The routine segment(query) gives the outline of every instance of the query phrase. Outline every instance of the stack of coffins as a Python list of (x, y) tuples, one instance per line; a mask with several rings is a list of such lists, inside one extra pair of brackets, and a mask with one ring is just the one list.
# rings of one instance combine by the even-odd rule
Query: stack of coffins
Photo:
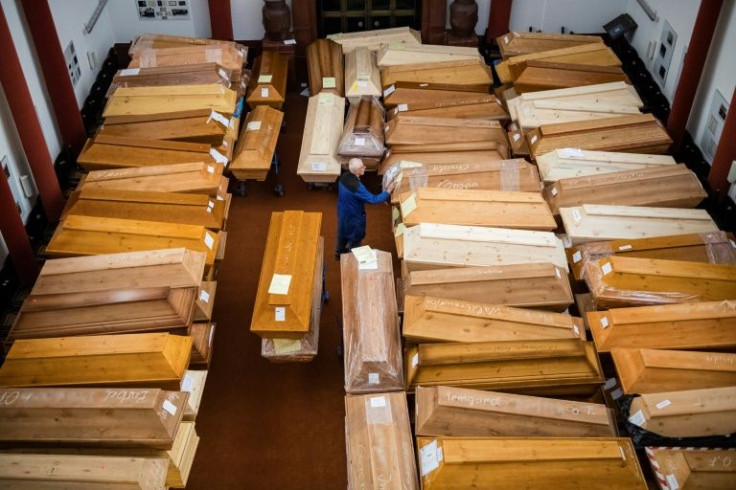
[(376, 51), (384, 44), (388, 43), (395, 44), (403, 43), (417, 45), (421, 44), (421, 35), (418, 31), (405, 27), (396, 27), (398, 28), (381, 29), (347, 33), (340, 33), (328, 35), (326, 38), (341, 45), (342, 51), (346, 55), (361, 47)]
[(680, 488), (706, 488), (714, 490), (727, 490), (733, 487), (736, 482), (736, 471), (733, 465), (733, 459), (736, 455), (736, 451), (732, 449), (715, 449), (684, 447), (646, 447), (646, 455), (650, 462), (661, 489)]
[(307, 47), (307, 57), (309, 77), (309, 84), (310, 94), (313, 96), (323, 93), (328, 93), (336, 95), (340, 97), (345, 97), (345, 83), (343, 56), (341, 47), (338, 43), (325, 39), (319, 39)]
[(379, 101), (372, 97), (364, 96), (350, 106), (341, 139), (339, 143), (337, 152), (343, 166), (347, 166), (350, 159), (360, 157), (367, 169), (373, 170), (377, 169), (385, 150), (384, 143), (384, 111)]
[(339, 142), (343, 132), (345, 105), (345, 98), (329, 93), (320, 93), (310, 97), (307, 112), (297, 172), (306, 183), (333, 183), (340, 174), (341, 165), (337, 155)]
[(254, 61), (254, 76), (251, 82), (246, 100), (251, 108), (261, 105), (265, 105), (280, 111), (283, 107), (285, 100), (288, 75), (288, 61), (287, 57), (274, 51), (265, 51)]
[(310, 213), (302, 211), (287, 211), (272, 213), (250, 330), (262, 338), (262, 354), (271, 360), (311, 360), (316, 354), (321, 304), (322, 278), (323, 264), (323, 242), (320, 237), (321, 213)]

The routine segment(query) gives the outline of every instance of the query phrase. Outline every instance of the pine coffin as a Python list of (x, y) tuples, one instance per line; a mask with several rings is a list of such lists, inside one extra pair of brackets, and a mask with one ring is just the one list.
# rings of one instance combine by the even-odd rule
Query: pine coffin
[(168, 113), (179, 111), (200, 110), (209, 110), (227, 114), (233, 114), (237, 101), (237, 93), (219, 84), (204, 85), (169, 86), (117, 88), (108, 101), (103, 112), (103, 117), (145, 115)]
[[(302, 211), (285, 211), (272, 213), (250, 331), (264, 338), (286, 338), (299, 339), (310, 331), (315, 268), (320, 240), (321, 213), (310, 213)], [(275, 288), (271, 285), (282, 277), (287, 283), (286, 288)]]
[(216, 147), (222, 145), (230, 123), (231, 118), (214, 111), (205, 109), (191, 111), (139, 116), (124, 116), (107, 118), (97, 134), (102, 136), (145, 139), (185, 141), (197, 143), (205, 143)]
[(345, 83), (342, 49), (339, 44), (328, 39), (318, 39), (307, 47), (307, 61), (309, 77), (309, 87), (311, 96), (315, 96), (321, 93), (330, 93), (342, 98), (345, 97)]
[(173, 67), (184, 65), (197, 65), (205, 63), (215, 63), (222, 69), (227, 71), (229, 79), (233, 82), (239, 82), (243, 76), (243, 66), (247, 58), (247, 47), (234, 43), (228, 44), (180, 46), (157, 48), (145, 48), (137, 50), (133, 55), (128, 67), (130, 69), (142, 68)]
[(353, 253), (341, 254), (341, 267), (345, 379), (345, 390), (349, 394), (403, 390), (403, 378), (402, 355), (391, 253), (376, 251), (378, 261), (376, 269), (360, 269), (358, 261)]
[(665, 391), (675, 391), (736, 386), (736, 354), (650, 349), (624, 348), (612, 348), (611, 353), (624, 393), (631, 394), (655, 393)]
[(0, 371), (0, 386), (14, 387), (49, 386), (146, 386), (177, 390), (189, 362), (192, 342), (191, 337), (157, 333), (149, 334), (109, 335), (47, 339), (18, 340), (13, 344)]
[(346, 166), (351, 158), (361, 158), (367, 169), (373, 170), (377, 169), (385, 150), (384, 143), (384, 111), (379, 100), (372, 97), (367, 96), (358, 99), (355, 103), (351, 103), (345, 123), (343, 132), (337, 150), (341, 163)]
[(416, 434), (420, 436), (473, 437), (600, 437), (616, 435), (615, 423), (611, 412), (605, 405), (552, 399), (522, 395), (439, 386), (435, 387), (418, 386), (416, 390)]
[(160, 34), (145, 33), (135, 37), (128, 50), (128, 54), (132, 56), (146, 49), (157, 49), (181, 47), (204, 46), (218, 47), (231, 46), (240, 49), (248, 49), (244, 46), (230, 41), (184, 36), (179, 36)]
[(490, 120), (505, 121), (509, 119), (508, 115), (495, 97), (481, 94), (477, 94), (468, 93), (473, 96), (467, 98), (467, 103), (437, 107), (432, 107), (422, 108), (420, 104), (409, 105), (407, 104), (402, 104), (394, 108), (388, 112), (389, 121), (404, 111), (409, 115), (413, 115), (421, 117), (433, 117), (448, 118), (464, 120)]
[(331, 94), (320, 94), (310, 98), (307, 110), (305, 129), (302, 142), (297, 173), (305, 182), (313, 183), (315, 182), (332, 183), (340, 176), (341, 168), (337, 155), (337, 149), (343, 130), (345, 99)]
[(108, 447), (145, 447), (168, 449), (174, 442), (187, 402), (188, 394), (157, 389), (79, 388), (23, 388), (19, 389), (0, 389), (0, 441), (4, 443), (18, 444), (27, 443), (50, 445), (90, 445)]
[(425, 295), (449, 298), (462, 301), (489, 302), (499, 305), (543, 309), (561, 312), (567, 309), (573, 302), (573, 296), (564, 269), (548, 263), (523, 264), (411, 271), (404, 279), (405, 294), (417, 296)]
[(508, 158), (508, 145), (499, 145), (494, 142), (485, 142), (484, 149), (464, 151), (459, 151), (452, 147), (442, 149), (443, 145), (433, 148), (434, 151), (426, 151), (426, 145), (418, 146), (414, 145), (404, 146), (395, 146), (387, 151), (378, 170), (379, 175), (383, 175), (392, 166), (404, 162), (413, 162), (425, 165), (447, 165), (454, 166), (466, 164), (479, 164), (501, 160)]
[(433, 109), (445, 109), (456, 106), (466, 106), (488, 102), (496, 103), (499, 115), (503, 114), (505, 119), (509, 117), (498, 102), (495, 96), (489, 94), (484, 90), (472, 90), (463, 86), (421, 82), (397, 82), (392, 85), (393, 88), (387, 89), (388, 94), (384, 95), (384, 104), (386, 108), (391, 108), (396, 112), (413, 111)]
[(584, 150), (576, 148), (560, 148), (536, 157), (536, 162), (540, 175), (545, 183), (550, 183), (563, 179), (598, 175), (633, 170), (639, 170), (674, 166), (676, 162), (672, 156), (666, 155), (654, 155), (630, 153), (607, 152)]
[(685, 349), (716, 350), (736, 351), (736, 303), (729, 301), (676, 304), (627, 308), (617, 308), (606, 311), (590, 311), (586, 313), (589, 325), (599, 352), (608, 352), (616, 348)]
[(620, 66), (600, 66), (540, 61), (526, 61), (514, 67), (515, 80), (513, 84), (514, 89), (517, 94), (539, 91), (578, 87), (583, 86), (622, 81), (628, 83), (630, 81)]
[(576, 207), (559, 208), (559, 212), (567, 235), (573, 246), (593, 241), (648, 238), (699, 233), (718, 232), (718, 228), (705, 209), (689, 209), (586, 204)]
[(369, 395), (349, 395), (345, 397), (346, 423), (346, 438), (348, 470), (348, 485), (352, 488), (379, 488), (387, 482), (391, 482), (390, 488), (398, 490), (414, 490), (418, 488), (417, 476), (406, 396), (405, 392), (394, 392)]
[(419, 145), (428, 144), (438, 145), (456, 143), (460, 144), (478, 142), (495, 142), (500, 145), (508, 145), (508, 141), (504, 130), (497, 121), (487, 120), (470, 120), (459, 123), (457, 119), (437, 117), (423, 117), (415, 116), (410, 113), (401, 113), (387, 123), (386, 142), (389, 146), (398, 145), (416, 145), (418, 151), (426, 151)]
[(362, 96), (381, 97), (382, 93), (380, 74), (376, 61), (376, 53), (365, 47), (359, 47), (351, 51), (345, 53), (345, 77), (346, 97), (352, 104), (358, 102)]
[(736, 451), (700, 448), (681, 448), (647, 447), (646, 452), (653, 469), (656, 473), (660, 482), (667, 482), (667, 490), (674, 488), (691, 488), (715, 490), (731, 490), (736, 484), (736, 466), (734, 462)]
[(391, 66), (427, 63), (440, 63), (457, 61), (462, 60), (476, 60), (482, 58), (477, 48), (467, 47), (415, 44), (411, 43), (385, 43), (378, 49), (377, 56), (377, 63), (380, 68)]
[(201, 402), (208, 372), (207, 370), (187, 370), (181, 382), (180, 390), (189, 394), (186, 405), (184, 408), (183, 421), (194, 421), (197, 416)]
[(435, 438), (417, 437), (423, 490), (458, 490), (471, 488), (480, 484), (491, 484), (493, 489), (505, 490), (518, 489), (521, 477), (525, 488), (532, 490), (551, 488), (563, 490), (592, 489), (606, 490), (612, 488), (644, 490), (648, 488), (630, 438), (451, 438), (443, 437)]
[(402, 332), (403, 337), (412, 342), (485, 342), (518, 340), (581, 339), (584, 334), (584, 327), (581, 319), (564, 314), (495, 305), (488, 301), (484, 303), (464, 301), (440, 297), (406, 295), (405, 299)]
[(114, 75), (108, 96), (119, 87), (139, 87), (185, 85), (202, 85), (219, 84), (231, 89), (233, 85), (229, 70), (222, 69), (215, 63), (204, 63), (200, 64), (184, 65), (166, 67), (125, 69), (120, 70)]
[(237, 143), (229, 170), (237, 180), (242, 181), (253, 179), (264, 182), (271, 167), (284, 116), (284, 113), (267, 105), (257, 105), (247, 116), (241, 135)]
[(247, 104), (253, 109), (257, 106), (264, 105), (279, 111), (282, 110), (286, 95), (286, 88), (288, 76), (288, 58), (274, 51), (264, 50), (261, 56), (257, 57), (254, 63), (254, 72), (255, 76), (252, 80), (246, 100)]
[(387, 67), (381, 70), (382, 85), (384, 88), (383, 97), (389, 96), (393, 90), (392, 85), (398, 82), (408, 82), (434, 84), (454, 85), (464, 90), (489, 92), (490, 88), (493, 83), (493, 76), (489, 68), (482, 59), (453, 61), (438, 63), (427, 63), (404, 65), (398, 65)]
[(343, 53), (346, 55), (359, 47), (364, 47), (371, 50), (378, 50), (382, 44), (389, 43), (398, 43), (421, 44), (421, 36), (420, 32), (408, 27), (395, 27), (397, 28), (379, 29), (375, 30), (332, 34), (328, 35), (327, 39), (331, 40), (341, 45)]
[(530, 32), (517, 32), (513, 31), (501, 36), (497, 37), (496, 41), (501, 54), (504, 59), (514, 56), (522, 55), (583, 45), (594, 43), (604, 43), (600, 36), (577, 35), (571, 34), (558, 34)]
[(578, 339), (557, 339), (551, 340), (513, 341), (466, 343), (430, 343), (408, 347), (406, 357), (407, 387), (412, 389), (418, 386), (453, 386), (489, 390), (517, 392), (540, 396), (561, 395), (593, 395), (603, 381), (602, 371), (592, 342), (585, 342)]
[(588, 263), (585, 267), (585, 280), (597, 305), (601, 307), (619, 307), (707, 301), (732, 300), (736, 297), (736, 265), (728, 264), (709, 264), (694, 262), (614, 256)]

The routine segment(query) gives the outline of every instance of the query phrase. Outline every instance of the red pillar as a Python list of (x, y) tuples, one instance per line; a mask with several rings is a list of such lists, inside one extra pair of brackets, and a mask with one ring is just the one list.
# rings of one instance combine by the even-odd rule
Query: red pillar
[(493, 0), (491, 4), (488, 27), (486, 31), (486, 42), (490, 43), (497, 37), (509, 32), (510, 19), (513, 0)]
[(5, 92), (21, 142), (34, 177), (39, 194), (47, 219), (51, 222), (56, 222), (60, 218), (64, 203), (60, 188), (37, 115), (33, 103), (13, 42), (11, 34), (1, 4), (0, 6), (0, 68), (0, 82)]
[(446, 41), (447, 4), (446, 0), (422, 0), (422, 24), (421, 35), (423, 44), (430, 44), (443, 45)]
[(722, 199), (726, 197), (730, 185), (727, 179), (732, 161), (736, 160), (736, 132), (736, 87), (732, 96), (723, 130), (712, 163), (711, 169), (708, 175), (708, 182), (712, 190)]
[(701, 78), (704, 66), (722, 6), (724, 0), (701, 0), (699, 9), (686, 55), (684, 60), (680, 78), (674, 97), (669, 117), (667, 123), (667, 129), (673, 140), (672, 149), (674, 153), (681, 147), (686, 127)]
[(63, 53), (50, 9), (47, 0), (22, 0), (21, 2), (40, 63), (55, 115), (64, 145), (71, 147), (73, 157), (76, 158), (83, 146), (86, 139), (86, 133), (72, 83), (68, 73)]
[(32, 286), (38, 275), (38, 266), (29, 239), (6, 177), (5, 173), (0, 168), (0, 232), (9, 251), (10, 260), (21, 282), (26, 286)]
[(228, 40), (232, 41), (234, 36), (233, 31), (231, 8), (230, 0), (208, 0), (212, 35), (212, 39), (224, 40)]

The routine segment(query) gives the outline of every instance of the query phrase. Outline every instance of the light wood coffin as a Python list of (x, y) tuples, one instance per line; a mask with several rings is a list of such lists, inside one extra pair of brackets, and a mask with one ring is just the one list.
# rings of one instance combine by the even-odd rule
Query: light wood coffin
[(108, 100), (103, 113), (103, 117), (159, 114), (179, 111), (200, 110), (211, 110), (226, 114), (232, 114), (235, 110), (237, 99), (237, 93), (219, 84), (212, 84), (208, 85), (168, 86), (118, 88)]
[(184, 36), (178, 36), (162, 34), (145, 33), (135, 37), (129, 48), (128, 53), (132, 56), (144, 49), (156, 49), (182, 47), (201, 46), (228, 46), (232, 45), (237, 48), (248, 49), (244, 46), (230, 41)]
[(404, 261), (409, 271), (438, 268), (501, 265), (541, 263), (551, 263), (567, 271), (567, 262), (561, 240), (549, 232), (437, 224), (423, 223), (404, 230)]
[(201, 64), (183, 65), (167, 67), (143, 68), (124, 69), (120, 70), (114, 75), (108, 96), (112, 94), (118, 87), (139, 87), (185, 85), (199, 85), (220, 84), (228, 88), (234, 87), (230, 71), (220, 67), (215, 63), (203, 63)]
[(581, 488), (606, 490), (612, 488), (644, 490), (648, 488), (630, 438), (431, 438), (417, 437), (423, 490), (437, 489), (460, 490), (478, 486), (502, 490), (518, 489), (521, 482), (525, 488), (531, 490), (555, 489), (576, 490)]
[[(272, 212), (250, 330), (263, 338), (288, 338), (299, 339), (310, 331), (315, 263), (317, 259), (322, 214), (318, 213), (310, 213), (301, 211)], [(283, 276), (288, 276), (286, 293), (281, 293), (279, 289), (272, 289), (271, 284)]]
[(392, 108), (397, 112), (433, 109), (445, 109), (456, 106), (465, 106), (487, 102), (495, 102), (499, 108), (499, 112), (508, 116), (500, 105), (495, 97), (484, 90), (464, 86), (422, 82), (396, 82), (384, 93), (384, 105), (388, 108)]
[(343, 57), (341, 48), (339, 44), (328, 39), (318, 39), (307, 47), (307, 62), (309, 77), (309, 83), (310, 95), (313, 96), (323, 93), (330, 93), (340, 97), (345, 97), (344, 72)]
[(616, 435), (615, 425), (611, 411), (605, 405), (552, 399), (513, 394), (448, 387), (421, 387), (416, 388), (416, 434), (422, 436), (483, 437), (523, 436), (532, 437), (599, 437)]
[(515, 80), (513, 84), (513, 88), (517, 94), (538, 91), (577, 87), (589, 85), (622, 81), (626, 82), (630, 81), (620, 66), (600, 66), (540, 61), (526, 61), (514, 67)]
[(376, 63), (376, 53), (365, 47), (359, 47), (351, 51), (345, 53), (345, 76), (346, 98), (352, 103), (356, 103), (362, 96), (381, 97), (382, 93), (380, 73)]
[(525, 230), (551, 231), (557, 228), (554, 218), (546, 202), (539, 193), (462, 189), (432, 188), (422, 187), (400, 197), (402, 218), (405, 226), (413, 226), (422, 223), (431, 223), (518, 229)]
[(453, 61), (438, 63), (427, 63), (404, 65), (398, 65), (387, 67), (381, 70), (382, 85), (384, 89), (384, 98), (392, 93), (392, 85), (398, 82), (409, 82), (435, 84), (455, 85), (471, 91), (483, 91), (487, 93), (493, 83), (493, 79), (490, 69), (481, 58), (473, 60)]
[(732, 301), (715, 301), (711, 302), (676, 304), (627, 308), (618, 308), (599, 312), (591, 311), (586, 314), (598, 352), (608, 352), (616, 348), (683, 349), (717, 350), (736, 350), (736, 304)]
[(349, 395), (345, 397), (346, 423), (346, 438), (348, 469), (348, 485), (352, 488), (379, 488), (390, 481), (390, 488), (398, 490), (414, 490), (418, 488), (417, 476), (406, 396), (404, 392), (364, 395)]
[(539, 308), (561, 312), (567, 309), (573, 302), (573, 296), (564, 269), (548, 263), (523, 264), (411, 271), (404, 279), (405, 294), (417, 296), (423, 295), (449, 298), (462, 301), (481, 302), (490, 302), (494, 304), (530, 308)]
[(345, 389), (347, 393), (359, 393), (403, 390), (403, 375), (401, 343), (398, 321), (395, 289), (391, 253), (375, 250), (378, 260), (376, 269), (360, 269), (357, 258), (351, 253), (341, 255), (341, 267), (345, 380)]
[(584, 204), (580, 206), (559, 208), (559, 212), (567, 235), (573, 246), (588, 242), (608, 240), (650, 238), (677, 235), (715, 232), (720, 231), (706, 210), (692, 209)]
[(382, 175), (393, 165), (406, 161), (420, 163), (424, 165), (445, 165), (478, 164), (501, 160), (508, 158), (508, 145), (499, 145), (495, 142), (482, 142), (484, 148), (476, 150), (460, 151), (449, 145), (440, 145), (425, 152), (428, 146), (407, 145), (395, 146), (387, 151), (377, 172)]
[(240, 137), (235, 148), (234, 155), (229, 170), (236, 179), (242, 181), (250, 179), (261, 181), (265, 180), (271, 167), (284, 116), (283, 112), (266, 105), (257, 105), (247, 116)]
[(189, 366), (192, 369), (208, 369), (212, 356), (214, 336), (217, 324), (215, 322), (205, 321), (207, 322), (194, 323), (190, 326), (187, 333), (192, 339), (192, 351)]
[(437, 145), (454, 143), (493, 142), (502, 145), (508, 144), (505, 131), (500, 125), (498, 121), (488, 120), (470, 120), (459, 123), (457, 119), (438, 117), (424, 117), (414, 116), (409, 113), (402, 113), (387, 122), (386, 143), (391, 146), (396, 145), (418, 145), (417, 151), (424, 151), (420, 145), (427, 144), (433, 144)]
[(563, 148), (579, 148), (585, 150), (662, 154), (666, 153), (672, 141), (663, 125), (652, 114), (642, 114), (591, 120), (543, 125), (525, 134), (534, 158), (556, 149)]
[(603, 43), (602, 37), (598, 36), (528, 32), (519, 32), (513, 31), (496, 38), (497, 45), (502, 56), (505, 59), (510, 57), (545, 51), (560, 49), (594, 43)]
[(559, 180), (634, 170), (639, 170), (674, 166), (676, 162), (672, 156), (666, 155), (657, 155), (581, 150), (577, 148), (560, 148), (536, 157), (536, 162), (541, 177), (546, 183), (554, 182)]
[(586, 263), (611, 256), (638, 257), (643, 258), (675, 260), (720, 264), (736, 264), (736, 250), (727, 233), (719, 231), (696, 234), (677, 235), (626, 240), (628, 239), (584, 243), (574, 246), (566, 250), (574, 277), (579, 280), (584, 278), (584, 268)]
[(736, 467), (733, 463), (736, 453), (733, 449), (729, 450), (698, 448), (689, 448), (645, 447), (646, 453), (662, 489), (669, 490), (674, 488), (720, 490), (729, 490), (736, 486)]
[(398, 43), (421, 44), (421, 36), (420, 32), (408, 27), (395, 27), (397, 28), (379, 29), (375, 30), (345, 33), (330, 34), (326, 38), (341, 45), (343, 53), (346, 55), (359, 47), (364, 47), (373, 50), (378, 50), (382, 44), (389, 43)]
[(367, 169), (373, 170), (377, 169), (385, 150), (384, 143), (384, 110), (379, 100), (372, 97), (366, 96), (351, 104), (348, 113), (344, 128), (337, 150), (342, 164), (346, 166), (351, 158), (360, 158), (363, 162)]
[(482, 58), (477, 48), (467, 47), (398, 43), (384, 43), (379, 49), (377, 55), (377, 65), (382, 68), (390, 66), (429, 63), (437, 63), (450, 62), (462, 60), (476, 60)]
[(22, 388), (18, 389), (0, 389), (0, 399), (4, 401), (0, 407), (0, 442), (7, 444), (65, 445), (81, 446), (170, 448), (174, 442), (187, 402), (188, 394), (157, 389), (81, 388)]
[(628, 420), (632, 424), (665, 437), (697, 437), (730, 435), (736, 432), (736, 387), (727, 387), (644, 394), (634, 398), (631, 403)]
[(114, 490), (132, 489), (149, 490), (159, 490), (165, 487), (168, 461), (164, 455), (152, 457), (134, 457), (118, 455), (42, 454), (14, 454), (0, 454), (0, 487), (19, 489), (62, 488), (73, 488), (79, 490), (93, 490), (102, 488)]
[(191, 337), (157, 333), (149, 334), (109, 335), (47, 339), (18, 340), (13, 344), (0, 371), (0, 386), (30, 387), (35, 386), (147, 386), (178, 390), (190, 357), (192, 341)]
[(157, 48), (142, 48), (133, 53), (129, 68), (145, 68), (210, 63), (215, 63), (230, 71), (235, 76), (240, 76), (247, 57), (247, 49), (243, 46), (235, 43), (223, 44), (212, 45), (177, 46)]
[(579, 206), (585, 204), (597, 204), (627, 206), (667, 207), (678, 208), (694, 208), (708, 196), (696, 175), (683, 164), (664, 166), (657, 168), (633, 170), (559, 180), (545, 188), (544, 196), (554, 214), (559, 214), (559, 208)]
[(194, 421), (197, 416), (201, 402), (208, 372), (207, 370), (187, 370), (182, 379), (180, 387), (181, 391), (189, 394), (186, 405), (184, 408), (183, 420), (188, 421)]
[(215, 111), (205, 110), (179, 111), (170, 113), (136, 116), (108, 117), (100, 128), (97, 135), (142, 139), (174, 140), (208, 144), (216, 147), (222, 145), (232, 119)]
[(406, 356), (407, 387), (444, 385), (480, 389), (527, 393), (540, 396), (553, 395), (590, 395), (600, 388), (603, 378), (597, 355), (592, 342), (585, 342), (578, 339), (557, 339), (555, 340), (503, 341), (471, 343), (429, 343), (408, 347)]
[[(436, 117), (457, 119), (464, 120), (508, 120), (509, 116), (494, 96), (482, 94), (467, 93), (472, 96), (466, 99), (467, 103), (461, 103), (454, 105), (449, 105), (438, 107), (432, 107), (422, 108), (420, 104), (408, 105), (410, 104), (401, 104), (388, 112), (388, 119), (392, 119), (402, 112), (412, 115), (423, 117)], [(462, 120), (457, 123), (462, 124)]]
[(564, 314), (495, 305), (491, 296), (485, 303), (464, 301), (440, 297), (406, 295), (404, 305), (404, 319), (402, 327), (402, 336), (411, 342), (482, 342), (515, 340), (580, 339), (584, 332), (583, 320)]
[(624, 393), (631, 394), (655, 393), (665, 391), (675, 391), (736, 386), (736, 354), (669, 350), (626, 348), (613, 348), (611, 352)]
[(307, 112), (305, 126), (301, 148), (297, 173), (306, 182), (332, 183), (340, 176), (341, 168), (337, 155), (337, 149), (343, 130), (345, 99), (331, 94), (325, 93), (310, 97)]
[(190, 474), (200, 439), (196, 431), (194, 422), (182, 422), (179, 431), (172, 447), (167, 453), (169, 460), (169, 464), (166, 481), (167, 486), (173, 488), (185, 488)]
[(81, 188), (132, 190), (166, 192), (199, 193), (224, 197), (227, 190), (228, 179), (222, 176), (223, 166), (219, 164), (194, 162), (180, 164), (162, 165), (147, 167), (113, 169), (92, 171), (85, 175), (80, 183)]
[(705, 301), (733, 300), (736, 296), (736, 265), (728, 264), (709, 264), (694, 262), (614, 256), (585, 264), (585, 280), (598, 306), (605, 307), (637, 306)]
[(286, 97), (286, 89), (288, 77), (288, 58), (285, 56), (275, 51), (264, 50), (261, 56), (257, 57), (254, 63), (254, 77), (251, 81), (246, 101), (251, 108), (255, 108), (255, 106), (264, 105), (272, 108), (281, 111)]

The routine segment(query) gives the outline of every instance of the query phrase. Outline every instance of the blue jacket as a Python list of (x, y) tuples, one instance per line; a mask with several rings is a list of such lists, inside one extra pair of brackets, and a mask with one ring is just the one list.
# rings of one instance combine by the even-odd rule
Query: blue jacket
[(375, 195), (368, 191), (356, 175), (346, 171), (340, 177), (338, 183), (338, 200), (337, 204), (338, 226), (338, 237), (356, 243), (362, 241), (365, 236), (366, 228), (366, 216), (364, 208), (365, 203), (375, 204), (389, 200), (391, 195), (385, 191)]

